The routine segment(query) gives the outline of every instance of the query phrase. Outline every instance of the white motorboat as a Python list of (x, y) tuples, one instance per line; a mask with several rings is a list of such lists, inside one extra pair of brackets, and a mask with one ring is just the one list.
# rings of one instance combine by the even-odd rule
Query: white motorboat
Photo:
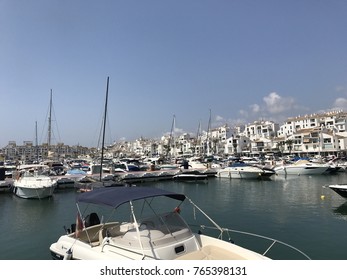
[(235, 162), (230, 165), (221, 169), (217, 172), (217, 177), (223, 178), (238, 179), (256, 179), (261, 178), (261, 176), (266, 173), (263, 169), (256, 166), (250, 165), (243, 162)]
[(0, 167), (0, 193), (7, 192), (11, 192), (13, 185), (13, 179), (11, 178), (6, 178), (5, 173), (5, 167), (4, 169), (1, 165)]
[(294, 163), (292, 163), (288, 164), (284, 163), (279, 166), (274, 167), (274, 171), (279, 175), (309, 175), (322, 174), (328, 170), (330, 166), (327, 164), (320, 163), (316, 163), (305, 160), (299, 160)]
[[(80, 260), (112, 259), (119, 260), (190, 260), (209, 259), (213, 260), (230, 259), (240, 260), (244, 259), (257, 260), (265, 260), (270, 259), (265, 256), (276, 241), (272, 238), (268, 248), (262, 254), (223, 240), (223, 236), (230, 231), (219, 226), (185, 195), (171, 192), (161, 189), (149, 187), (124, 186), (115, 188), (101, 188), (80, 194), (76, 199), (78, 213), (76, 221), (59, 239), (50, 246), (50, 251), (53, 259), (65, 260), (69, 259)], [(207, 221), (212, 222), (213, 229), (219, 229), (219, 237), (213, 237), (200, 232), (195, 233), (182, 216), (189, 212), (184, 201), (189, 201), (193, 209), (192, 213), (194, 218), (205, 217)], [(111, 213), (100, 217), (100, 213), (106, 214), (104, 207), (111, 209)], [(208, 226), (200, 226), (200, 229), (207, 230)]]
[(19, 197), (29, 199), (33, 198), (38, 199), (46, 198), (52, 196), (55, 189), (57, 185), (57, 180), (53, 179), (50, 177), (45, 175), (41, 175), (36, 171), (32, 172), (26, 171), (20, 175), (15, 178), (13, 185), (13, 193)]
[(181, 172), (180, 172), (173, 176), (173, 180), (178, 181), (190, 181), (194, 182), (199, 181), (207, 181), (209, 176), (197, 170), (185, 170)]
[(13, 180), (9, 178), (5, 179), (7, 180), (0, 180), (0, 193), (2, 193), (11, 192), (13, 188)]

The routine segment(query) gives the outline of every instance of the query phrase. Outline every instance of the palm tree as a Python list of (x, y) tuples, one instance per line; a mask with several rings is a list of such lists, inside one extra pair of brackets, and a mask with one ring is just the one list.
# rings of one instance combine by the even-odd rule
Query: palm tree
[(287, 139), (285, 142), (286, 146), (287, 145), (289, 152), (290, 155), (293, 147), (293, 140), (291, 139)]
[(279, 141), (277, 144), (277, 146), (281, 154), (281, 156), (283, 156), (284, 146), (285, 142), (283, 141)]

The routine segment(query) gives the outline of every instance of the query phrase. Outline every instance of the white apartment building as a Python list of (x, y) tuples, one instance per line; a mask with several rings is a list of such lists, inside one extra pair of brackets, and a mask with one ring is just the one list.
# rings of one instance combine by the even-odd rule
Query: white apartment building
[(250, 153), (251, 151), (251, 142), (249, 138), (245, 136), (238, 134), (240, 135), (233, 135), (227, 139), (224, 145), (224, 154), (226, 154), (230, 155), (235, 154)]
[[(135, 156), (168, 155), (172, 157), (195, 155), (199, 155), (224, 154), (229, 155), (236, 154), (253, 155), (271, 152), (294, 153), (298, 154), (311, 153), (323, 153), (327, 154), (332, 153), (347, 152), (347, 113), (340, 111), (334, 111), (329, 113), (315, 114), (288, 118), (282, 126), (271, 121), (265, 121), (263, 120), (231, 128), (227, 125), (212, 129), (208, 132), (204, 131), (195, 138), (186, 133), (176, 137), (169, 135), (165, 135), (159, 140), (139, 138), (133, 142), (116, 143), (110, 148), (116, 156), (128, 155), (129, 156)], [(4, 157), (11, 159), (25, 159), (32, 158), (36, 149), (31, 141), (26, 141), (23, 145), (17, 146), (15, 142), (11, 141), (3, 150)], [(71, 155), (86, 154), (88, 149), (81, 147), (69, 147), (63, 144), (55, 145), (55, 152), (60, 155)], [(39, 154), (43, 155), (47, 154), (47, 144), (40, 146)]]
[(346, 145), (346, 133), (337, 133), (333, 130), (329, 128), (314, 127), (314, 128), (299, 129), (284, 141), (283, 150), (284, 152), (303, 153), (331, 153), (340, 152), (346, 150), (347, 146)]
[(290, 118), (281, 126), (270, 121), (258, 121), (245, 125), (244, 130), (238, 129), (239, 133), (227, 139), (224, 151), (227, 154), (259, 154), (279, 150), (285, 153), (333, 153), (342, 151), (346, 151), (347, 131), (346, 133), (347, 113), (340, 111), (334, 111), (329, 113), (319, 114), (312, 114)]
[(328, 113), (316, 114), (312, 114), (301, 116), (289, 118), (287, 120), (283, 125), (281, 125), (277, 133), (278, 137), (284, 137), (292, 135), (299, 130), (320, 127), (328, 128), (333, 130), (336, 132), (345, 132), (347, 125), (347, 113), (340, 111), (333, 111)]
[(254, 141), (261, 138), (265, 138), (270, 139), (276, 136), (276, 134), (279, 129), (279, 125), (271, 121), (266, 121), (262, 120), (260, 121), (256, 121), (252, 123), (245, 125), (244, 132), (243, 130), (242, 134), (247, 137), (251, 140)]
[(223, 126), (213, 129), (210, 132), (210, 137), (212, 140), (213, 141), (217, 141), (217, 140), (221, 142), (226, 141), (227, 138), (230, 137), (231, 130), (230, 129), (228, 125), (223, 125)]

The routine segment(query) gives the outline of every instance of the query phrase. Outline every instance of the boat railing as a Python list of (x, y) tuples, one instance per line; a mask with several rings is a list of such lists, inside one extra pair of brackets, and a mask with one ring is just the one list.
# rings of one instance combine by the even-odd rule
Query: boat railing
[(267, 256), (267, 255), (270, 251), (276, 244), (280, 244), (286, 247), (295, 251), (306, 258), (306, 259), (311, 260), (311, 258), (306, 254), (297, 248), (287, 243), (277, 240), (273, 238), (261, 235), (243, 231), (229, 229), (227, 228), (219, 228), (211, 226), (201, 225), (197, 226), (203, 229), (209, 229), (222, 231), (218, 238), (222, 239), (223, 237), (223, 232), (227, 232), (228, 233), (229, 241), (233, 243), (234, 243), (230, 237), (229, 234), (230, 232), (251, 236), (265, 240), (270, 241), (271, 243), (265, 250), (262, 254), (263, 256)]
[[(134, 259), (143, 260), (151, 260), (156, 259), (153, 257), (143, 253), (143, 251), (139, 251), (139, 252), (125, 248), (121, 246), (114, 244), (110, 244), (109, 242), (105, 242), (102, 246), (101, 252), (103, 252), (105, 247), (111, 246), (110, 247), (119, 249), (120, 250), (119, 252), (112, 250), (112, 253), (118, 254), (118, 255), (129, 259), (130, 260), (136, 260)], [(141, 256), (141, 258), (136, 258), (136, 256)], [(132, 254), (134, 257), (129, 256), (129, 254)], [(122, 253), (123, 252), (125, 253)]]

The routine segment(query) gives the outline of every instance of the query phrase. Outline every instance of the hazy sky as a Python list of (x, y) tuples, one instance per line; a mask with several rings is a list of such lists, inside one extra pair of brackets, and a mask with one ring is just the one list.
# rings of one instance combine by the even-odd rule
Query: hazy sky
[(76, 0), (0, 0), (0, 148), (10, 142), (36, 141), (36, 124), (39, 144), (47, 141), (49, 100), (51, 88), (53, 93), (53, 141), (71, 145), (98, 146), (104, 108), (107, 76), (110, 78), (108, 108), (107, 142), (125, 139), (130, 141), (140, 137), (157, 138), (170, 131), (174, 114), (178, 131), (196, 134), (200, 122), (202, 129), (207, 130), (210, 111), (212, 128), (222, 124), (235, 125), (266, 119), (281, 123), (288, 117), (338, 109), (347, 109), (347, 1), (343, 0), (208, 0), (127, 0), (102, 0), (98, 1)]

